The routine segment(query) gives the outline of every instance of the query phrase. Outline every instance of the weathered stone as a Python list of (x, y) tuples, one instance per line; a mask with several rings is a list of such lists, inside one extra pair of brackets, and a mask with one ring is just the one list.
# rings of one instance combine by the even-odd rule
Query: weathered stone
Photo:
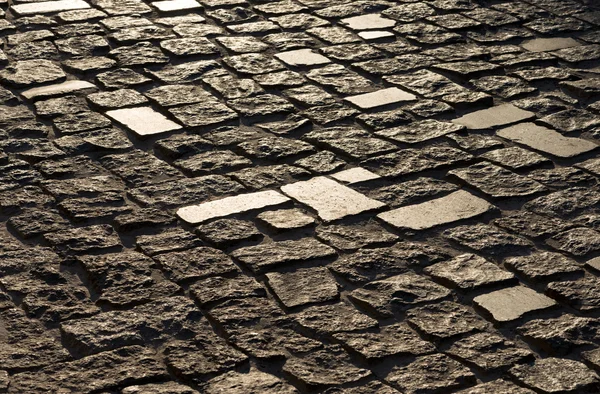
[(339, 297), (338, 286), (335, 280), (326, 268), (320, 267), (316, 268), (300, 269), (291, 273), (267, 273), (266, 276), (270, 286), (279, 300), (288, 308), (292, 308), (306, 304), (324, 302), (334, 300)]
[(345, 251), (351, 251), (359, 249), (366, 246), (372, 247), (379, 246), (391, 243), (397, 240), (397, 236), (386, 231), (380, 226), (373, 222), (370, 222), (365, 225), (343, 225), (321, 226), (317, 228), (316, 237), (321, 240), (328, 243), (338, 249)]
[(504, 260), (504, 264), (511, 269), (531, 280), (535, 282), (540, 281), (559, 280), (570, 275), (583, 273), (581, 266), (572, 260), (559, 253), (547, 252), (538, 252), (527, 256), (510, 257)]
[(520, 286), (516, 286), (496, 291), (475, 297), (473, 300), (474, 305), (486, 312), (495, 322), (500, 323), (510, 322), (521, 318), (525, 315), (535, 311), (547, 309), (556, 305), (555, 301), (529, 288)]
[(531, 112), (522, 110), (510, 104), (502, 104), (504, 105), (496, 106), (491, 108), (470, 113), (460, 118), (453, 120), (454, 123), (463, 125), (470, 129), (485, 129), (514, 123), (532, 118), (535, 114)]
[(199, 247), (182, 251), (164, 253), (154, 257), (165, 272), (168, 278), (176, 282), (181, 283), (192, 280), (212, 276), (235, 273), (239, 271), (237, 267), (226, 254), (219, 250), (207, 247)]
[(91, 226), (63, 230), (51, 233), (44, 234), (44, 239), (60, 251), (66, 253), (73, 253), (77, 254), (98, 251), (103, 251), (117, 248), (121, 248), (121, 243), (119, 238), (110, 225), (93, 225)]
[(365, 157), (397, 150), (396, 146), (384, 140), (375, 138), (364, 130), (358, 128), (338, 127), (316, 131), (306, 134), (303, 138), (315, 144), (322, 145), (331, 150), (336, 151), (356, 159), (360, 159)]
[(275, 231), (281, 231), (292, 230), (300, 228), (308, 227), (316, 223), (315, 219), (298, 209), (281, 209), (283, 210), (270, 211), (261, 213), (256, 217), (259, 221), (265, 224)]
[(266, 294), (264, 287), (252, 277), (243, 276), (239, 276), (232, 278), (227, 278), (218, 276), (200, 280), (190, 287), (190, 293), (199, 304), (204, 307), (213, 304), (231, 299), (253, 297), (264, 297)]
[(407, 322), (426, 338), (432, 340), (438, 341), (469, 333), (484, 331), (488, 328), (488, 324), (478, 316), (467, 308), (457, 303), (446, 301), (441, 302), (410, 309), (407, 313)]
[(375, 134), (381, 136), (403, 143), (407, 143), (412, 144), (421, 142), (440, 137), (447, 134), (463, 130), (463, 126), (445, 122), (441, 122), (436, 120), (431, 119), (422, 121), (410, 123), (409, 125), (385, 129), (377, 131)]
[(572, 360), (556, 358), (537, 359), (533, 365), (521, 365), (513, 367), (509, 372), (511, 376), (526, 386), (539, 392), (548, 393), (556, 393), (592, 392), (599, 389), (600, 380), (597, 374), (586, 367), (583, 363)]
[(554, 298), (566, 303), (574, 308), (583, 312), (594, 311), (600, 307), (600, 299), (597, 295), (597, 290), (600, 286), (600, 280), (594, 276), (587, 276), (577, 280), (572, 280), (556, 282), (551, 282), (547, 287), (547, 294)]
[(209, 381), (205, 389), (207, 394), (217, 394), (221, 393), (240, 394), (297, 394), (298, 392), (294, 387), (286, 383), (282, 380), (272, 375), (256, 370), (252, 370), (248, 373), (229, 372)]
[(193, 248), (201, 246), (201, 242), (197, 237), (190, 233), (180, 229), (176, 229), (153, 235), (146, 235), (138, 237), (136, 241), (136, 248), (145, 254), (151, 256), (167, 252), (179, 251)]

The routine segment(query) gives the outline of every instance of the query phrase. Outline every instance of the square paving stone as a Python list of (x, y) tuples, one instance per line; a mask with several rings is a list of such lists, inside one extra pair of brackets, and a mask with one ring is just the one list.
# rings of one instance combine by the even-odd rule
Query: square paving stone
[(295, 263), (300, 263), (312, 260), (327, 259), (335, 256), (336, 253), (334, 249), (312, 238), (302, 238), (298, 240), (291, 240), (267, 243), (263, 243), (259, 245), (246, 247), (238, 249), (230, 254), (235, 258), (247, 265), (253, 272), (260, 273), (273, 270), (281, 266), (289, 266)]
[(552, 247), (561, 251), (566, 252), (575, 256), (585, 256), (597, 252), (600, 248), (600, 233), (589, 228), (585, 227), (578, 227), (556, 234), (545, 242)]
[(558, 358), (537, 359), (533, 365), (528, 364), (515, 366), (509, 371), (510, 375), (520, 383), (538, 392), (545, 393), (590, 393), (600, 390), (600, 379), (595, 372), (587, 368), (585, 364), (573, 360)]
[(448, 175), (455, 176), (469, 185), (481, 191), (487, 195), (494, 198), (503, 198), (512, 197), (529, 196), (549, 190), (546, 187), (534, 180), (517, 174), (498, 166), (486, 162), (475, 164), (466, 168), (457, 169), (448, 172)]
[(554, 300), (529, 288), (521, 286), (517, 286), (496, 291), (478, 296), (473, 299), (474, 305), (482, 310), (496, 323), (505, 323), (517, 320), (532, 312), (544, 310), (553, 307), (558, 304)]
[(347, 348), (357, 353), (368, 361), (376, 361), (390, 356), (407, 355), (416, 356), (435, 352), (435, 347), (430, 343), (423, 340), (411, 329), (404, 323), (399, 323), (382, 327), (378, 332), (360, 333), (337, 333), (332, 336), (339, 341)]
[(237, 276), (233, 278), (229, 278), (220, 276), (216, 276), (200, 280), (190, 287), (190, 293), (197, 303), (203, 307), (220, 302), (231, 299), (253, 297), (262, 297), (266, 296), (266, 291), (264, 287), (252, 277), (244, 276)]
[(551, 154), (558, 157), (565, 158), (573, 157), (596, 149), (598, 145), (590, 141), (578, 138), (566, 137), (555, 131), (542, 126), (539, 126), (533, 123), (522, 123), (517, 125), (499, 130), (496, 135), (530, 147), (536, 150)]
[(523, 252), (530, 251), (533, 245), (529, 240), (523, 237), (516, 236), (490, 225), (478, 223), (473, 225), (464, 225), (445, 230), (442, 234), (443, 237), (458, 243), (463, 246), (467, 247), (486, 255), (519, 254)]
[(352, 291), (349, 295), (352, 301), (382, 318), (392, 317), (395, 313), (419, 304), (436, 301), (438, 302), (449, 297), (451, 293), (448, 289), (439, 285), (423, 276), (412, 273), (407, 273), (368, 283), (361, 288)]
[(385, 378), (386, 381), (397, 387), (404, 392), (411, 394), (443, 392), (449, 392), (458, 388), (467, 387), (476, 383), (476, 377), (469, 369), (444, 354), (436, 353), (437, 354), (419, 357), (412, 363), (402, 367), (395, 366)]
[(154, 258), (165, 272), (168, 278), (178, 283), (182, 283), (190, 280), (235, 273), (239, 272), (238, 268), (226, 254), (219, 250), (208, 247), (198, 247), (193, 249), (189, 249), (184, 251), (164, 253), (156, 256)]
[(449, 287), (458, 289), (464, 291), (472, 290), (487, 286), (492, 286), (514, 282), (516, 279), (513, 274), (502, 269), (481, 257), (473, 254), (463, 254), (449, 261), (441, 262), (425, 268), (424, 272)]
[(539, 282), (564, 279), (574, 274), (583, 274), (583, 270), (580, 264), (573, 260), (559, 253), (549, 252), (537, 252), (527, 256), (523, 256), (511, 257), (504, 260), (504, 264), (512, 270), (534, 282)]
[(276, 53), (275, 57), (287, 64), (291, 66), (299, 67), (306, 66), (316, 66), (330, 63), (331, 62), (328, 58), (309, 49), (300, 49), (291, 51)]
[(369, 30), (390, 28), (395, 26), (396, 22), (395, 20), (383, 17), (379, 14), (367, 14), (364, 15), (347, 18), (340, 20), (340, 23), (348, 27), (353, 30)]
[(517, 364), (521, 364), (534, 360), (534, 354), (527, 348), (517, 347), (514, 342), (510, 341), (499, 335), (485, 332), (486, 333), (477, 333), (457, 341), (447, 350), (448, 354), (455, 357), (467, 364), (475, 367), (476, 369), (485, 373), (492, 373), (506, 370)]
[(444, 301), (410, 309), (406, 314), (407, 322), (419, 332), (425, 338), (429, 340), (439, 341), (469, 333), (484, 331), (488, 328), (489, 324), (469, 309), (463, 305), (448, 301)]
[(193, 224), (201, 223), (215, 218), (219, 218), (231, 215), (283, 204), (292, 200), (275, 191), (264, 191), (253, 193), (243, 194), (203, 203), (199, 205), (185, 207), (178, 210), (177, 215), (186, 222)]
[(295, 319), (301, 327), (312, 330), (319, 334), (327, 334), (329, 335), (340, 332), (349, 332), (377, 328), (378, 324), (377, 320), (373, 319), (366, 315), (361, 313), (352, 306), (343, 302), (334, 304), (309, 307), (294, 315)]
[(339, 298), (338, 286), (336, 281), (325, 267), (318, 267), (314, 268), (300, 269), (294, 272), (282, 273), (266, 273), (269, 285), (273, 290), (278, 299), (288, 308), (292, 308), (308, 304), (324, 302), (334, 300)]
[(353, 225), (339, 225), (319, 226), (316, 231), (316, 237), (321, 240), (328, 243), (338, 249), (345, 251), (351, 251), (359, 249), (363, 247), (373, 247), (388, 244), (398, 240), (397, 236), (388, 232), (374, 221), (369, 221), (368, 223)]
[(515, 146), (511, 147), (493, 150), (481, 155), (480, 157), (500, 165), (513, 169), (518, 170), (540, 165), (551, 162), (549, 159), (537, 153), (518, 147)]
[(395, 227), (416, 230), (422, 230), (431, 228), (439, 225), (470, 218), (477, 216), (495, 209), (495, 207), (486, 201), (467, 192), (461, 190), (440, 198), (422, 203), (399, 208), (391, 211), (382, 213), (376, 217)]
[(157, 1), (150, 3), (155, 7), (161, 12), (165, 13), (186, 11), (193, 10), (201, 8), (200, 4), (194, 0), (167, 0), (165, 1)]
[(360, 167), (355, 167), (350, 169), (345, 170), (331, 174), (331, 177), (338, 181), (343, 182), (347, 184), (353, 184), (365, 182), (381, 178), (380, 176)]
[(109, 111), (105, 114), (135, 132), (140, 137), (163, 133), (169, 131), (177, 130), (183, 128), (179, 125), (169, 120), (163, 115), (155, 111), (149, 107), (139, 107), (135, 108), (121, 109)]
[(23, 16), (44, 14), (53, 13), (72, 10), (85, 9), (91, 8), (89, 4), (82, 0), (59, 0), (55, 1), (51, 1), (28, 3), (13, 5), (9, 9), (19, 16), (23, 17)]
[(220, 124), (237, 120), (238, 118), (237, 113), (219, 101), (215, 97), (215, 99), (194, 104), (170, 109), (169, 111), (179, 122), (188, 127), (200, 127)]
[(410, 93), (401, 90), (395, 87), (384, 89), (375, 92), (346, 97), (345, 100), (362, 109), (370, 109), (396, 103), (416, 100), (418, 98)]
[(324, 146), (329, 149), (351, 157), (357, 159), (398, 150), (397, 146), (382, 139), (375, 138), (369, 133), (362, 129), (350, 127), (332, 127), (310, 132), (304, 135), (303, 138), (312, 143)]
[(535, 114), (529, 111), (525, 111), (516, 107), (511, 104), (504, 104), (490, 108), (470, 113), (465, 115), (460, 118), (453, 120), (453, 123), (463, 125), (470, 129), (486, 129), (509, 124), (533, 118)]
[(287, 195), (293, 198), (317, 211), (319, 217), (325, 221), (332, 221), (344, 218), (348, 216), (355, 215), (368, 211), (383, 208), (385, 204), (371, 199), (351, 189), (325, 177), (318, 177), (308, 181), (299, 182), (282, 187), (281, 190)]

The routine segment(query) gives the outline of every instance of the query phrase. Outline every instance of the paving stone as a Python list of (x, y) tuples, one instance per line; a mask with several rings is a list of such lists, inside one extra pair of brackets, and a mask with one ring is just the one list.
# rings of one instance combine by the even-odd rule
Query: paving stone
[(191, 176), (196, 176), (228, 172), (249, 166), (253, 163), (244, 157), (237, 155), (230, 151), (226, 150), (220, 151), (209, 151), (185, 156), (175, 161), (173, 165), (179, 168), (185, 173)]
[(291, 101), (305, 107), (329, 105), (336, 103), (335, 98), (324, 90), (313, 85), (306, 85), (304, 86), (285, 90), (284, 93)]
[(279, 267), (311, 260), (326, 259), (335, 256), (335, 250), (327, 245), (323, 244), (312, 238), (300, 238), (302, 239), (275, 242), (241, 248), (234, 251), (231, 255), (245, 264), (255, 273), (259, 273), (272, 270)]
[(485, 201), (465, 191), (458, 191), (435, 200), (431, 200), (423, 203), (403, 207), (387, 212), (378, 215), (378, 218), (395, 227), (416, 230), (421, 230), (431, 228), (439, 225), (470, 218), (480, 215), (494, 209), (494, 207)]
[[(9, 391), (13, 393), (26, 392), (37, 392), (62, 390), (83, 391), (103, 390), (126, 383), (132, 384), (150, 379), (168, 378), (167, 370), (156, 360), (154, 351), (140, 346), (131, 346), (65, 363), (56, 363), (37, 372), (23, 372), (12, 376)], [(114, 367), (118, 367), (119, 373), (115, 374)]]
[(200, 280), (190, 287), (190, 293), (199, 305), (204, 307), (219, 302), (231, 299), (253, 297), (263, 297), (267, 294), (264, 287), (252, 277), (242, 276), (238, 276), (233, 278), (229, 278), (217, 276)]
[(431, 170), (464, 162), (470, 161), (473, 157), (461, 150), (444, 146), (430, 146), (418, 149), (403, 149), (401, 158), (397, 153), (386, 154), (363, 160), (360, 165), (384, 177), (395, 177), (422, 172), (422, 171)]
[(562, 279), (574, 274), (582, 274), (583, 270), (579, 264), (559, 253), (547, 252), (538, 252), (528, 256), (511, 257), (504, 260), (505, 265), (516, 272), (535, 282), (543, 281), (558, 280)]
[(296, 389), (282, 380), (272, 375), (256, 370), (252, 370), (248, 373), (229, 372), (209, 381), (206, 387), (206, 394), (216, 394), (226, 392), (232, 394), (259, 393), (270, 394), (295, 394), (299, 392)]
[(316, 131), (305, 134), (303, 138), (312, 143), (317, 145), (321, 145), (333, 151), (342, 153), (355, 159), (358, 159), (379, 154), (382, 154), (399, 149), (394, 145), (384, 140), (375, 138), (367, 132), (361, 129), (349, 127), (334, 127)]
[(498, 229), (492, 225), (480, 224), (474, 225), (465, 225), (446, 230), (442, 233), (442, 236), (485, 255), (519, 254), (519, 252), (529, 251), (533, 244), (528, 240), (522, 237), (518, 237)]
[[(239, 79), (230, 75), (203, 79), (206, 83), (220, 94), (226, 99), (234, 99), (245, 98), (265, 93), (262, 88), (251, 79)], [(177, 96), (180, 97), (179, 93)]]
[(316, 237), (321, 240), (328, 243), (338, 249), (345, 251), (351, 251), (359, 249), (366, 246), (371, 247), (379, 246), (391, 243), (399, 239), (397, 236), (386, 231), (374, 222), (370, 222), (362, 225), (339, 225), (321, 226), (316, 229)]
[[(326, 221), (332, 221), (371, 210), (382, 208), (384, 204), (371, 199), (345, 186), (341, 185), (336, 182), (323, 177), (318, 177), (308, 181), (300, 182), (282, 187), (281, 189), (284, 193), (317, 211), (320, 218)], [(327, 195), (327, 199), (322, 198)]]
[(289, 157), (314, 152), (313, 146), (305, 142), (278, 137), (266, 137), (241, 143), (237, 146), (242, 149), (245, 154), (260, 159), (266, 159), (276, 161)]
[(397, 88), (389, 88), (370, 93), (347, 97), (344, 99), (362, 109), (370, 109), (400, 102), (417, 100), (415, 95), (405, 92)]
[(417, 356), (434, 352), (435, 348), (431, 343), (423, 340), (405, 324), (399, 323), (380, 328), (379, 332), (357, 333), (351, 332), (334, 334), (333, 337), (340, 342), (347, 348), (357, 353), (368, 361), (376, 361), (391, 356), (406, 355)]
[(266, 276), (270, 286), (279, 300), (284, 304), (286, 308), (292, 308), (308, 304), (330, 301), (339, 298), (338, 285), (327, 269), (323, 267), (318, 268), (300, 269), (294, 272), (288, 273), (267, 273)]
[(600, 45), (596, 44), (591, 45), (584, 45), (570, 48), (562, 49), (552, 52), (552, 56), (553, 55), (567, 62), (574, 63), (586, 61), (591, 61), (596, 60), (600, 58)]
[(597, 341), (598, 333), (598, 320), (593, 318), (578, 317), (573, 315), (566, 314), (558, 318), (548, 319), (538, 319), (530, 321), (517, 329), (520, 336), (529, 342), (534, 344), (550, 354), (555, 355), (564, 355), (569, 353), (572, 349), (583, 346), (590, 345)]
[(276, 187), (294, 182), (299, 180), (308, 178), (311, 173), (298, 167), (284, 164), (279, 165), (272, 165), (261, 167), (256, 167), (248, 168), (228, 174), (240, 182), (250, 190), (258, 190)]
[(202, 238), (211, 243), (219, 247), (224, 247), (233, 245), (245, 241), (254, 240), (258, 240), (262, 238), (262, 234), (257, 229), (252, 222), (233, 219), (220, 219), (200, 226), (196, 229), (196, 233)]
[(9, 65), (0, 72), (0, 81), (12, 86), (19, 87), (27, 87), (33, 85), (54, 82), (58, 82), (65, 79), (65, 75), (61, 68), (48, 60), (28, 60), (17, 62), (13, 65)]
[(174, 180), (182, 177), (176, 169), (170, 166), (165, 162), (152, 155), (140, 150), (135, 150), (125, 153), (105, 156), (100, 160), (103, 166), (123, 179), (129, 184), (137, 186), (144, 186), (155, 183), (160, 183), (170, 179)]
[(239, 270), (227, 255), (219, 250), (208, 247), (199, 247), (182, 251), (165, 253), (154, 256), (169, 279), (179, 283), (188, 282), (195, 279), (205, 278), (211, 276), (230, 274), (238, 272)]
[(140, 0), (127, 0), (123, 1), (107, 0), (94, 0), (94, 4), (109, 15), (111, 16), (130, 15), (136, 15), (134, 14), (142, 15), (151, 13), (152, 9)]
[(407, 143), (411, 144), (418, 143), (443, 136), (447, 134), (457, 132), (463, 130), (463, 126), (445, 122), (430, 119), (421, 121), (413, 122), (405, 126), (401, 126), (383, 129), (375, 132), (375, 134), (384, 137), (403, 143)]
[(275, 231), (285, 231), (308, 227), (313, 225), (316, 223), (315, 219), (299, 209), (282, 209), (280, 210), (263, 212), (256, 216), (260, 222), (265, 224)]
[(139, 236), (136, 240), (136, 248), (145, 254), (151, 256), (167, 252), (181, 251), (201, 246), (202, 242), (194, 235), (181, 229), (173, 229), (154, 235), (145, 235)]
[(321, 334), (332, 334), (340, 332), (347, 332), (358, 331), (378, 327), (377, 321), (359, 312), (353, 307), (347, 304), (341, 302), (336, 304), (317, 306), (312, 306), (295, 315), (295, 319), (301, 327), (306, 328)]
[(407, 393), (417, 393), (434, 392), (444, 390), (452, 390), (468, 386), (475, 384), (476, 380), (475, 375), (466, 367), (446, 356), (440, 353), (419, 357), (412, 363), (402, 367), (395, 366), (386, 377), (386, 381), (397, 387), (401, 390)]
[(468, 333), (484, 331), (488, 328), (489, 324), (474, 313), (464, 306), (453, 302), (445, 301), (413, 308), (407, 311), (407, 323), (413, 327), (422, 335), (427, 339), (439, 341)]
[(494, 163), (516, 170), (524, 169), (529, 167), (538, 166), (550, 162), (550, 160), (540, 154), (518, 147), (509, 147), (490, 151), (480, 156), (480, 157), (488, 160)]
[(204, 222), (214, 218), (224, 217), (230, 215), (282, 204), (290, 201), (288, 198), (274, 191), (260, 192), (245, 194), (204, 203), (199, 205), (182, 208), (177, 213), (182, 219), (189, 223), (195, 224)]
[(197, 394), (197, 391), (187, 386), (174, 382), (165, 382), (167, 383), (147, 384), (143, 384), (139, 385), (129, 386), (123, 389), (123, 394), (140, 394), (144, 393), (149, 394)]
[(472, 388), (462, 390), (457, 392), (457, 394), (484, 394), (490, 392), (500, 392), (508, 394), (533, 394), (534, 392), (526, 388), (521, 387), (502, 379), (498, 379), (487, 383), (480, 384)]
[(533, 52), (541, 52), (552, 51), (571, 47), (580, 46), (581, 44), (577, 41), (571, 38), (536, 38), (536, 39), (525, 41), (521, 46), (527, 50)]
[(35, 208), (22, 210), (24, 211), (18, 215), (12, 216), (7, 223), (22, 237), (26, 239), (50, 232), (67, 229), (69, 223), (66, 219), (62, 218), (57, 211), (53, 211), (43, 210)]
[(302, 159), (297, 160), (295, 164), (316, 173), (328, 173), (339, 169), (345, 166), (346, 163), (340, 159), (333, 153), (329, 151), (323, 150), (314, 154)]
[(413, 273), (407, 273), (384, 279), (371, 282), (358, 289), (351, 292), (349, 296), (354, 302), (382, 318), (393, 317), (395, 313), (416, 305), (429, 302), (438, 301), (448, 298), (450, 294), (449, 290), (423, 277)]
[(372, 82), (353, 72), (349, 71), (340, 65), (329, 65), (324, 67), (312, 70), (306, 74), (307, 78), (317, 83), (335, 90), (337, 93), (347, 95), (354, 95), (371, 92), (376, 89)]
[(84, 81), (67, 81), (62, 83), (58, 84), (35, 88), (29, 89), (21, 93), (26, 99), (31, 100), (42, 98), (55, 96), (81, 91), (92, 89), (96, 89), (96, 86), (88, 82)]
[(456, 190), (458, 186), (434, 178), (420, 177), (415, 180), (398, 183), (394, 183), (371, 190), (367, 190), (367, 196), (383, 202), (393, 208), (440, 196), (440, 195), (447, 194)]
[(342, 20), (339, 22), (353, 30), (364, 30), (381, 29), (394, 27), (397, 22), (391, 19), (385, 18), (378, 14), (368, 14), (359, 16), (342, 19)]
[(380, 176), (362, 168), (358, 167), (353, 168), (334, 173), (330, 176), (338, 181), (343, 182), (347, 184), (354, 184), (371, 181), (380, 178)]
[(594, 276), (587, 276), (577, 280), (554, 282), (550, 283), (547, 288), (547, 294), (559, 300), (568, 304), (574, 308), (583, 312), (595, 311), (600, 305), (599, 301), (596, 296), (596, 290), (600, 285), (600, 281)]
[(121, 243), (118, 236), (114, 231), (111, 226), (105, 225), (92, 225), (92, 226), (63, 230), (45, 234), (44, 239), (59, 250), (68, 253), (81, 253), (108, 250), (121, 247)]
[(478, 163), (468, 167), (450, 171), (448, 174), (456, 177), (469, 185), (494, 198), (500, 198), (524, 196), (529, 196), (549, 190), (539, 183), (526, 177), (514, 173), (501, 167), (487, 163)]
[(281, 52), (275, 55), (278, 59), (290, 66), (300, 67), (305, 66), (316, 66), (330, 63), (331, 61), (326, 57), (315, 52), (310, 49), (299, 49), (294, 51)]
[(575, 256), (584, 256), (600, 250), (600, 234), (597, 232), (591, 229), (583, 227), (579, 227), (570, 229), (555, 235), (546, 241), (546, 243), (554, 248), (571, 254)]
[(19, 4), (11, 6), (10, 10), (20, 16), (34, 15), (81, 9), (91, 8), (89, 4), (82, 0), (59, 0), (55, 1), (50, 1), (39, 3)]
[(200, 4), (194, 0), (167, 0), (163, 1), (156, 1), (151, 4), (161, 12), (165, 13), (174, 12), (179, 12), (188, 10), (192, 10), (201, 8)]
[(592, 392), (597, 389), (599, 379), (597, 374), (586, 367), (583, 363), (572, 360), (557, 358), (548, 358), (538, 360), (532, 365), (521, 365), (513, 367), (509, 372), (517, 380), (528, 387), (540, 392), (547, 393), (570, 392)]
[(441, 262), (425, 268), (424, 272), (449, 287), (467, 291), (487, 286), (492, 286), (509, 283), (515, 281), (514, 275), (502, 269), (481, 257), (473, 254), (464, 254), (445, 262)]
[(132, 89), (120, 89), (115, 91), (94, 93), (86, 96), (87, 100), (93, 105), (101, 109), (116, 109), (144, 104), (148, 101), (143, 95)]
[(228, 333), (236, 332), (244, 328), (249, 326), (253, 328), (261, 321), (266, 322), (281, 318), (283, 313), (279, 307), (273, 301), (266, 298), (252, 297), (251, 298), (235, 299), (226, 301), (223, 303), (212, 308), (208, 314), (214, 321)]
[(510, 322), (521, 318), (530, 313), (550, 308), (556, 305), (555, 301), (529, 288), (520, 286), (516, 286), (496, 291), (475, 297), (473, 300), (474, 305), (483, 310), (494, 322), (501, 323)]
[(521, 110), (510, 104), (505, 104), (470, 113), (460, 118), (453, 120), (454, 123), (463, 125), (470, 129), (485, 129), (514, 123), (532, 118), (536, 115), (532, 112)]
[(330, 346), (329, 348), (311, 353), (301, 358), (290, 358), (283, 367), (284, 374), (291, 377), (296, 381), (309, 388), (315, 388), (341, 385), (358, 381), (371, 375), (369, 370), (356, 367), (351, 363), (347, 354), (338, 346)]

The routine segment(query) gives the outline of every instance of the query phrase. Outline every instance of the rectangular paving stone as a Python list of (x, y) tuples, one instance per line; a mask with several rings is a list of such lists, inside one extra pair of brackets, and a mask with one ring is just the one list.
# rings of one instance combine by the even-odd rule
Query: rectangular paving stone
[(169, 131), (180, 129), (183, 127), (168, 119), (163, 115), (149, 107), (138, 107), (136, 108), (131, 108), (108, 111), (106, 115), (125, 126), (129, 129), (133, 131), (139, 136), (145, 136), (163, 133)]
[(504, 105), (495, 106), (490, 108), (469, 113), (459, 118), (452, 121), (453, 123), (463, 125), (470, 129), (485, 129), (498, 126), (506, 125), (533, 118), (536, 115), (532, 112), (523, 110), (518, 108), (511, 104), (502, 104)]
[(15, 5), (11, 6), (10, 10), (19, 16), (35, 15), (80, 9), (92, 8), (89, 4), (82, 0), (59, 0), (55, 1), (35, 2)]
[(486, 201), (463, 190), (459, 190), (449, 195), (422, 203), (399, 208), (391, 211), (382, 213), (376, 217), (395, 227), (402, 228), (407, 228), (415, 230), (421, 230), (431, 228), (440, 225), (474, 217), (496, 208)]
[(157, 8), (161, 12), (175, 12), (191, 10), (202, 8), (200, 4), (194, 0), (168, 0), (164, 1), (157, 1), (150, 4)]
[(554, 38), (538, 38), (527, 41), (520, 45), (527, 50), (531, 52), (543, 52), (556, 50), (573, 47), (582, 45), (580, 43), (572, 38), (566, 38), (556, 37)]
[(347, 97), (344, 99), (362, 109), (369, 109), (387, 105), (400, 102), (413, 101), (418, 98), (414, 95), (395, 87), (384, 89), (374, 92)]
[(96, 86), (86, 81), (72, 80), (61, 83), (47, 86), (39, 87), (34, 88), (26, 90), (21, 93), (26, 99), (31, 100), (39, 98), (48, 97), (70, 93), (78, 91), (92, 89), (96, 89)]
[(274, 56), (290, 66), (314, 66), (326, 64), (331, 63), (331, 62), (328, 58), (309, 49), (297, 49), (299, 50), (295, 50), (279, 53)]
[(285, 194), (293, 198), (317, 211), (320, 218), (325, 221), (331, 221), (341, 219), (345, 217), (384, 207), (384, 203), (369, 198), (353, 190), (330, 179), (323, 177), (317, 177), (310, 180), (296, 183), (284, 186), (281, 189)]
[(529, 288), (521, 286), (517, 286), (508, 288), (481, 295), (473, 299), (474, 304), (488, 313), (494, 321), (500, 323), (513, 321), (520, 318), (526, 314), (535, 311), (547, 309), (557, 304), (554, 300)]
[(292, 200), (274, 190), (268, 190), (254, 193), (242, 194), (187, 207), (182, 208), (177, 211), (177, 215), (186, 222), (193, 224), (201, 223), (216, 218), (228, 216), (233, 214), (246, 212), (267, 207), (280, 205)]
[(566, 137), (559, 133), (551, 129), (528, 122), (529, 123), (522, 123), (506, 128), (499, 130), (496, 135), (530, 147), (536, 150), (551, 154), (552, 155), (565, 158), (572, 157), (594, 150), (599, 146), (594, 143), (580, 138)]

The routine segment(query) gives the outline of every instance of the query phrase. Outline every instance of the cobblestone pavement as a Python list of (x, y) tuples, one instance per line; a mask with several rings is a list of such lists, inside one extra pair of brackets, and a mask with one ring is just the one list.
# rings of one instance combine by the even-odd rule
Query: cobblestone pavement
[(600, 393), (600, 157), (600, 3), (595, 0), (478, 1), (474, 0), (57, 0), (0, 0), (0, 393), (194, 394)]

